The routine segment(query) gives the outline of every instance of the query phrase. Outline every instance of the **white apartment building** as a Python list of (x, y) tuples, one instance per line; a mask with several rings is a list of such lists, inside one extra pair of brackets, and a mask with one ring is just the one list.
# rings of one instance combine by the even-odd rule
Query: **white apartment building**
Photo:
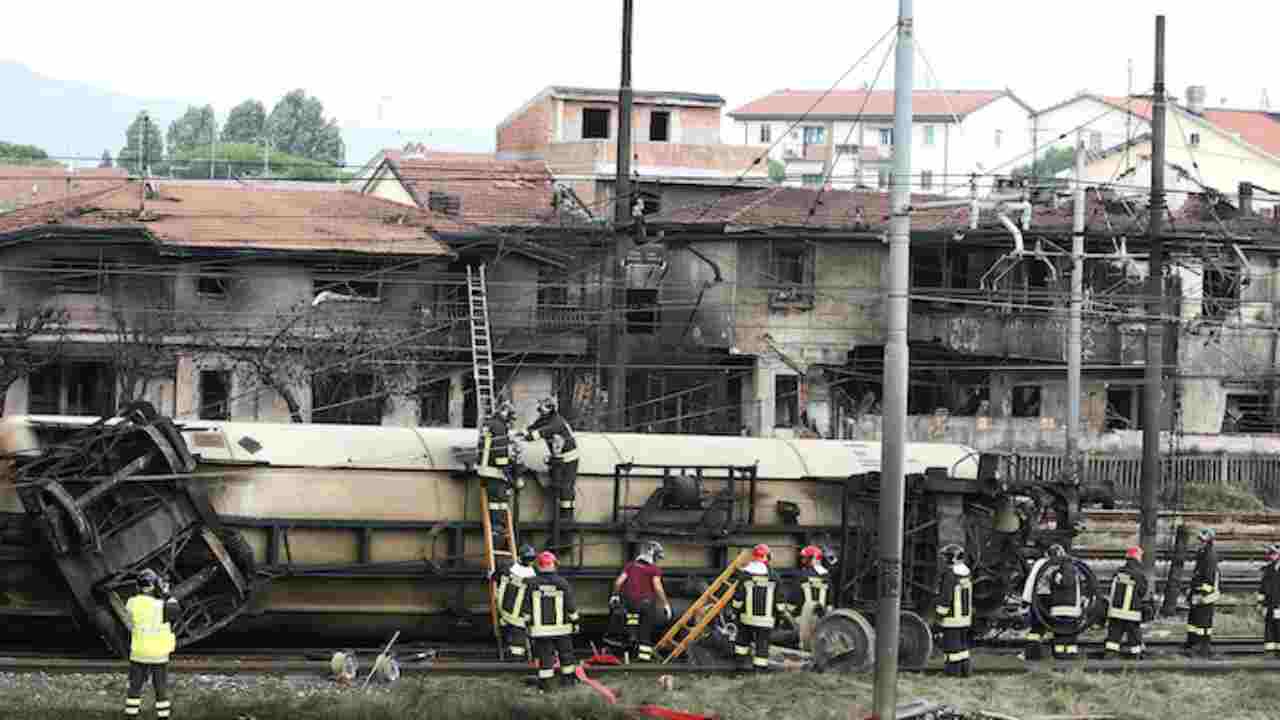
[[(787, 185), (820, 185), (827, 179), (836, 189), (887, 189), (892, 164), (894, 99), (892, 90), (876, 91), (859, 90), (830, 92), (786, 89), (754, 100), (728, 113), (735, 125), (726, 140), (763, 148), (771, 146), (770, 158), (785, 163)], [(1031, 107), (1007, 90), (917, 90), (913, 96), (914, 124), (912, 134), (913, 191), (934, 194), (967, 194), (973, 174), (982, 188), (989, 187), (993, 173), (1007, 175), (1015, 167), (1030, 163), (1032, 148)]]

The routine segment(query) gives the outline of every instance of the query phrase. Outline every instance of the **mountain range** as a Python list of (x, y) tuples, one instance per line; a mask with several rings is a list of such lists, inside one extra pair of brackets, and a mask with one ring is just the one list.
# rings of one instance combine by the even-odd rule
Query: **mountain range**
[[(123, 147), (125, 130), (138, 112), (145, 109), (163, 131), (191, 105), (204, 105), (204, 100), (174, 98), (136, 98), (77, 82), (46, 77), (17, 62), (0, 60), (0, 82), (7, 112), (0, 113), (0, 141), (40, 146), (55, 158), (85, 158), (87, 164), (95, 164), (105, 148), (114, 156)], [(491, 152), (495, 145), (493, 129), (435, 128), (402, 132), (396, 128), (343, 128), (347, 165), (360, 166), (382, 148), (400, 147), (413, 140), (437, 149), (470, 152)]]

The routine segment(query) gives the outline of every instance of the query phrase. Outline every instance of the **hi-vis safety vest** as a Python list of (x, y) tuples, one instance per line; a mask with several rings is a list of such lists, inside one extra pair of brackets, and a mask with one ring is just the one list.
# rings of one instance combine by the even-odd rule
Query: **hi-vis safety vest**
[(734, 608), (739, 610), (739, 618), (743, 625), (756, 628), (774, 628), (774, 606), (777, 581), (768, 574), (759, 575), (744, 573), (740, 578), (738, 587), (739, 599)]
[(515, 566), (501, 576), (497, 592), (499, 600), (499, 613), (503, 622), (509, 625), (520, 627), (525, 627), (525, 619), (522, 614), (527, 588), (524, 578), (533, 576), (532, 570), (525, 568), (524, 576), (517, 574), (515, 568), (524, 566)]
[(817, 608), (828, 608), (828, 599), (830, 584), (826, 575), (815, 572), (812, 576), (806, 577), (801, 584), (802, 598), (802, 608), (813, 605)]
[(1109, 601), (1108, 618), (1136, 622), (1141, 622), (1142, 618), (1141, 610), (1134, 606), (1139, 601), (1137, 582), (1129, 573), (1122, 569), (1113, 578)]
[(574, 633), (574, 625), (579, 622), (579, 615), (574, 605), (569, 587), (559, 576), (548, 577), (541, 576), (536, 579), (529, 581), (531, 586), (528, 598), (528, 635), (533, 638), (566, 636)]
[(160, 664), (169, 662), (169, 656), (176, 646), (176, 638), (169, 624), (164, 618), (165, 601), (146, 595), (137, 595), (127, 600), (126, 609), (131, 629), (131, 638), (130, 661), (147, 664)]
[(938, 602), (935, 608), (941, 620), (940, 624), (944, 628), (969, 628), (973, 624), (972, 580), (967, 566), (959, 565), (949, 569), (944, 578)]

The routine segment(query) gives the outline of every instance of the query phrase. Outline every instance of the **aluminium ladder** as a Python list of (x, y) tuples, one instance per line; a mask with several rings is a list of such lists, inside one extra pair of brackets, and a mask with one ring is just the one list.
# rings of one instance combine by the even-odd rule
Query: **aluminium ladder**
[(655, 645), (655, 650), (659, 651), (670, 646), (672, 651), (661, 661), (665, 664), (679, 657), (695, 642), (702, 636), (710, 625), (731, 601), (738, 584), (733, 575), (750, 560), (751, 554), (750, 550), (743, 550), (697, 600), (688, 608)]
[[(477, 426), (482, 434), (485, 421), (495, 410), (494, 370), (487, 298), (485, 266), (481, 265), (475, 272), (471, 266), (467, 266), (467, 289), (477, 413)], [(502, 645), (501, 628), (498, 620), (497, 573), (497, 557), (504, 556), (515, 562), (516, 546), (513, 517), (509, 501), (505, 510), (499, 510), (506, 529), (501, 539), (507, 547), (501, 549), (495, 545), (488, 491), (482, 486), (480, 495), (481, 501), (482, 531), (484, 536), (486, 567), (488, 574), (491, 623), (501, 652)], [(488, 467), (478, 466), (478, 473), (487, 480), (497, 480), (487, 476), (494, 471)]]
[(467, 286), (477, 413), (477, 427), (483, 427), (483, 423), (495, 410), (494, 367), (487, 297), (485, 266), (481, 265), (475, 272), (471, 266), (467, 266)]

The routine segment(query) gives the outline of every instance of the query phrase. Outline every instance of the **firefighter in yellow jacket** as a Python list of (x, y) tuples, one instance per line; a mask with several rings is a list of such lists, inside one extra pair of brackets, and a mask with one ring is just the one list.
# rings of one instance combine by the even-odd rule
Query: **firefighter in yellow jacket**
[(139, 716), (141, 709), (141, 695), (148, 679), (153, 683), (156, 699), (156, 717), (162, 720), (170, 717), (171, 706), (168, 694), (167, 670), (170, 654), (176, 647), (176, 639), (171, 624), (179, 619), (178, 601), (168, 596), (167, 583), (152, 569), (143, 569), (137, 576), (138, 593), (127, 601), (125, 608), (131, 633), (130, 659), (125, 715), (129, 719)]
[(576, 483), (579, 460), (579, 451), (573, 431), (568, 422), (560, 415), (557, 400), (549, 397), (541, 401), (538, 406), (539, 417), (528, 428), (524, 438), (530, 441), (544, 440), (548, 450), (547, 464), (552, 487), (557, 497), (558, 517), (569, 520), (573, 519), (576, 502)]
[(738, 626), (734, 650), (740, 664), (745, 670), (749, 661), (751, 669), (757, 672), (767, 672), (769, 668), (769, 654), (771, 634), (775, 624), (775, 610), (779, 602), (777, 577), (768, 565), (770, 558), (770, 548), (764, 544), (758, 544), (753, 548), (751, 561), (739, 570), (736, 578), (737, 584), (732, 604), (738, 615)]
[(486, 419), (481, 430), (478, 472), (484, 480), (495, 547), (507, 547), (507, 519), (510, 513), (513, 491), (518, 485), (517, 480), (518, 474), (511, 439), (511, 424), (515, 417), (514, 406), (509, 402), (502, 402), (491, 416)]
[(1142, 605), (1149, 595), (1149, 585), (1143, 566), (1143, 552), (1141, 547), (1134, 546), (1127, 549), (1125, 565), (1113, 576), (1107, 615), (1107, 636), (1104, 648), (1104, 655), (1118, 654), (1125, 658), (1139, 659), (1144, 651), (1141, 625), (1142, 621)]
[(973, 605), (971, 572), (966, 563), (964, 550), (959, 545), (950, 544), (939, 551), (944, 565), (939, 593), (935, 608), (942, 631), (942, 648), (945, 658), (944, 672), (948, 675), (969, 676), (972, 668), (971, 651), (971, 630), (973, 618)]

